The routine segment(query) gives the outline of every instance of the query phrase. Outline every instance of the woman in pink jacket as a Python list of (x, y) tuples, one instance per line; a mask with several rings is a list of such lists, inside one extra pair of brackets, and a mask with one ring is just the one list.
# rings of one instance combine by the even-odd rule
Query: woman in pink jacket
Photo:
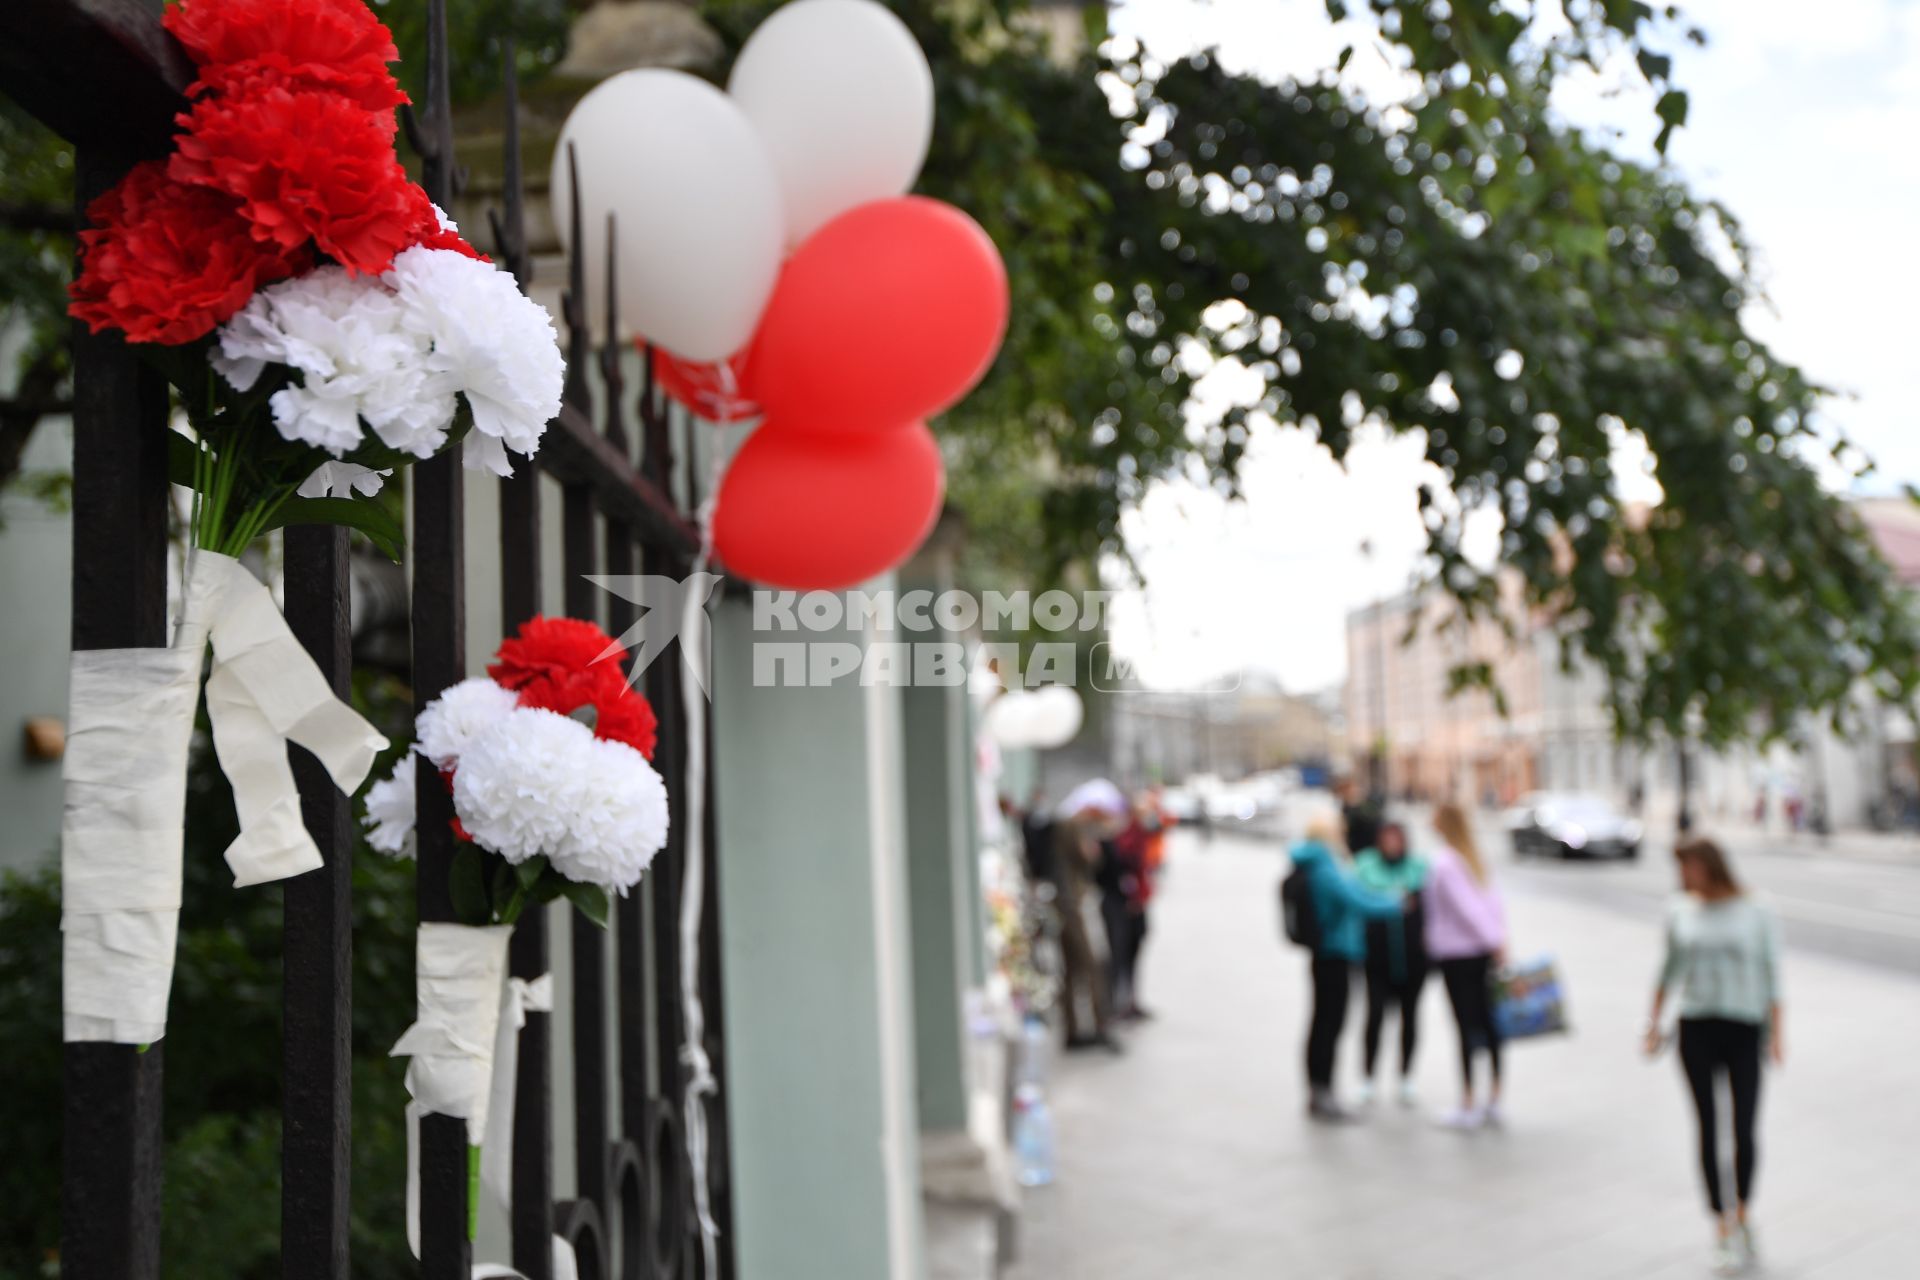
[[(1423, 892), (1426, 948), (1441, 972), (1458, 1027), (1463, 1077), (1462, 1105), (1440, 1119), (1444, 1126), (1466, 1129), (1498, 1124), (1501, 1083), (1500, 1039), (1492, 1017), (1492, 977), (1497, 958), (1505, 951), (1506, 929), (1503, 904), (1474, 841), (1469, 822), (1460, 807), (1448, 802), (1436, 810), (1432, 824), (1444, 843), (1433, 857)], [(1474, 1060), (1476, 1048), (1485, 1048), (1492, 1071), (1485, 1106), (1475, 1105)]]

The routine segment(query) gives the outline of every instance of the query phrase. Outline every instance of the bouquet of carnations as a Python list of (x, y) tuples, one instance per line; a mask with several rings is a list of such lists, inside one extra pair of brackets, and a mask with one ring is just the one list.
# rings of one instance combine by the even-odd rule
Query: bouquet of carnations
[(598, 923), (606, 923), (610, 894), (626, 894), (667, 839), (668, 813), (665, 785), (649, 763), (657, 738), (657, 718), (647, 699), (630, 685), (625, 673), (627, 650), (591, 621), (535, 617), (499, 647), (487, 675), (456, 683), (418, 713), (416, 744), (366, 796), (368, 843), (395, 856), (412, 857), (418, 757), (440, 773), (453, 797), (456, 845), (452, 884), (455, 911), (466, 925), (511, 924), (527, 905), (567, 897)]
[[(465, 1118), (471, 1144), (481, 1149), (481, 1178), (505, 1203), (510, 1195), (513, 1082), (517, 1067), (517, 1032), (529, 1011), (551, 1008), (551, 982), (508, 978), (506, 962), (512, 926), (527, 907), (566, 897), (599, 926), (608, 923), (610, 896), (631, 890), (668, 837), (669, 815), (665, 784), (649, 763), (658, 736), (654, 709), (625, 677), (626, 649), (591, 622), (535, 617), (501, 645), (487, 675), (451, 686), (416, 717), (417, 742), (367, 794), (367, 835), (374, 848), (399, 857), (413, 856), (419, 758), (438, 771), (453, 795), (455, 846), (450, 888), (459, 923), (422, 923), (417, 940), (417, 1014), (392, 1053), (409, 1058), (410, 1129), (427, 1112)], [(417, 1205), (409, 1199), (409, 1230), (417, 1223)]]
[(240, 885), (286, 878), (323, 865), (302, 817), (285, 745), (297, 741), (318, 756), (342, 791), (355, 791), (386, 740), (333, 694), (260, 583), (236, 558), (263, 532), (293, 522), (348, 524), (398, 556), (400, 525), (371, 495), (391, 469), (465, 438), (466, 462), (505, 474), (511, 453), (531, 454), (559, 407), (564, 365), (549, 316), (469, 246), (402, 168), (394, 152), (395, 108), (406, 100), (387, 65), (398, 56), (389, 32), (359, 0), (180, 0), (162, 19), (198, 67), (171, 156), (139, 165), (90, 205), (70, 311), (95, 331), (116, 330), (166, 372), (186, 427), (171, 434), (172, 479), (192, 489), (192, 548), (176, 630), (169, 648), (77, 651), (72, 660), (62, 839), (65, 1037), (143, 1044), (164, 1034), (179, 910), (186, 761), (206, 648), (214, 649), (206, 693), (215, 749), (234, 790), (241, 832), (226, 854)]
[(469, 245), (405, 172), (395, 154), (395, 108), (407, 100), (387, 66), (398, 56), (389, 32), (360, 0), (182, 0), (162, 20), (199, 67), (171, 157), (140, 164), (90, 205), (71, 310), (94, 331), (118, 330), (159, 362), (177, 389), (190, 432), (175, 445), (174, 479), (194, 489), (194, 546), (235, 556), (260, 533), (293, 520), (350, 524), (397, 546), (399, 530), (377, 505), (352, 500), (378, 490), (382, 475), (466, 436), (465, 464), (508, 475), (510, 452), (531, 455), (560, 403), (564, 363), (549, 315)]

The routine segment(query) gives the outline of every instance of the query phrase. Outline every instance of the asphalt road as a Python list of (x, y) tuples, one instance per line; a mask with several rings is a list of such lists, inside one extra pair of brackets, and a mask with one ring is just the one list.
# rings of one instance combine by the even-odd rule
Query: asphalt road
[[(1787, 845), (1750, 836), (1732, 836), (1723, 840), (1739, 875), (1772, 906), (1780, 920), (1784, 939), (1790, 946), (1920, 975), (1920, 851), (1908, 863)], [(1639, 859), (1631, 862), (1562, 862), (1546, 859), (1509, 860), (1506, 873), (1531, 890), (1575, 896), (1585, 903), (1621, 909), (1640, 917), (1673, 894), (1677, 885), (1669, 841), (1649, 839)], [(1490, 834), (1488, 849), (1500, 849), (1505, 837)]]

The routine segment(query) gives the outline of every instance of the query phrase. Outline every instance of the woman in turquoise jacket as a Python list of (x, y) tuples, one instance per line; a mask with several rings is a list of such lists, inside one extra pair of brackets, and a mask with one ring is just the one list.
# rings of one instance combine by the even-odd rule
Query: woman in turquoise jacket
[(1399, 1099), (1405, 1107), (1416, 1103), (1411, 1071), (1417, 1043), (1419, 998), (1429, 969), (1423, 939), (1424, 923), (1418, 905), (1427, 874), (1427, 860), (1410, 852), (1404, 828), (1396, 822), (1381, 825), (1375, 847), (1360, 851), (1355, 860), (1356, 873), (1363, 886), (1378, 893), (1405, 896), (1410, 906), (1398, 919), (1369, 921), (1364, 966), (1367, 996), (1362, 1103), (1372, 1102), (1376, 1067), (1387, 1012), (1398, 1005), (1400, 1029)]
[(1310, 823), (1304, 840), (1291, 851), (1292, 863), (1308, 873), (1317, 934), (1312, 961), (1312, 1008), (1305, 1054), (1309, 1090), (1308, 1115), (1316, 1120), (1336, 1122), (1351, 1118), (1334, 1097), (1333, 1084), (1337, 1042), (1343, 1029), (1354, 976), (1366, 956), (1366, 923), (1372, 919), (1394, 919), (1404, 911), (1402, 898), (1366, 889), (1344, 858), (1333, 850), (1338, 838), (1337, 820), (1329, 818)]

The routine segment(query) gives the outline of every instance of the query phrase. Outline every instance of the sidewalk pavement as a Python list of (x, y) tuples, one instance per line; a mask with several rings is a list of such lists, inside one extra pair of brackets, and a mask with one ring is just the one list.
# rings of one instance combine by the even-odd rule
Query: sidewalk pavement
[[(1143, 997), (1160, 1016), (1131, 1033), (1125, 1057), (1075, 1056), (1056, 1063), (1052, 1096), (1060, 1147), (1058, 1182), (1026, 1194), (1014, 1280), (1673, 1280), (1708, 1275), (1708, 1227), (1695, 1165), (1693, 1124), (1675, 1063), (1643, 1061), (1635, 1050), (1659, 943), (1658, 913), (1644, 919), (1517, 887), (1510, 901), (1516, 955), (1553, 951), (1568, 984), (1575, 1034), (1510, 1047), (1507, 1130), (1463, 1135), (1434, 1128), (1427, 1115), (1452, 1100), (1458, 1072), (1454, 1034), (1437, 981), (1423, 997), (1419, 1112), (1379, 1104), (1367, 1124), (1328, 1130), (1303, 1121), (1300, 1057), (1306, 1009), (1305, 958), (1278, 939), (1273, 890), (1285, 862), (1270, 843), (1179, 835), (1143, 959)], [(1919, 1274), (1920, 1019), (1913, 1017), (1920, 985), (1900, 975), (1789, 949), (1786, 958), (1788, 1067), (1766, 1079), (1755, 1217), (1772, 1280), (1887, 1280)], [(1357, 1000), (1340, 1061), (1349, 1092), (1356, 1069), (1362, 1000)]]

